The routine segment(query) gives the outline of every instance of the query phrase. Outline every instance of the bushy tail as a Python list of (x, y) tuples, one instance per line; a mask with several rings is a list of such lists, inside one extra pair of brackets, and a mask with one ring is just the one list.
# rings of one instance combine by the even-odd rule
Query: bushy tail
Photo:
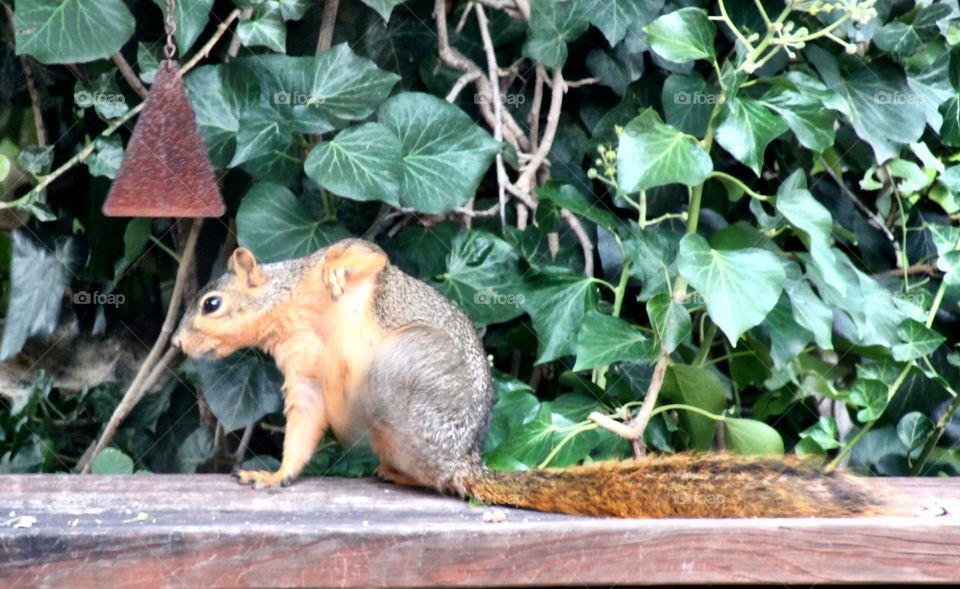
[(630, 518), (699, 517), (826, 517), (863, 516), (883, 512), (881, 504), (869, 496), (854, 477), (841, 474), (823, 475), (816, 463), (794, 457), (780, 458), (745, 457), (722, 454), (680, 455), (648, 457), (639, 461), (607, 462), (570, 468), (504, 472), (483, 468), (471, 479), (469, 493), (475, 498), (485, 502), (556, 513)]

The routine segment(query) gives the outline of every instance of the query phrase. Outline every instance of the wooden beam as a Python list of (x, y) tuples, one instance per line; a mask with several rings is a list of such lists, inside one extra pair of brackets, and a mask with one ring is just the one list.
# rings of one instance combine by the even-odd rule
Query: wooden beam
[[(109, 477), (57, 475), (0, 475), (0, 586), (112, 587), (117, 586), (344, 586), (460, 585), (464, 586), (704, 584), (708, 583), (793, 584), (960, 582), (960, 517), (896, 517), (852, 519), (618, 520), (572, 517), (507, 509), (504, 523), (484, 523), (485, 508), (472, 507), (460, 500), (373, 481), (328, 478), (304, 480), (284, 489), (256, 490), (240, 487), (230, 477), (165, 475)], [(960, 505), (960, 486), (948, 479), (886, 479), (888, 485), (906, 506), (932, 499), (947, 507)], [(30, 527), (14, 528), (24, 515), (36, 520)]]

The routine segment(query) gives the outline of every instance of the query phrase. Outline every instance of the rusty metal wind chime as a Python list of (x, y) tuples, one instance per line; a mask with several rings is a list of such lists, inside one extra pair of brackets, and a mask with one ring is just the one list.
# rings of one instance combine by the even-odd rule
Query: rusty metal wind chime
[(175, 55), (177, 49), (174, 38), (176, 27), (175, 16), (176, 0), (166, 0), (165, 41), (164, 53), (166, 58), (160, 62), (154, 81), (130, 140), (120, 169), (103, 206), (103, 214), (116, 217), (219, 217), (225, 213), (225, 205), (218, 187), (211, 162), (198, 132), (194, 113), (190, 105)]

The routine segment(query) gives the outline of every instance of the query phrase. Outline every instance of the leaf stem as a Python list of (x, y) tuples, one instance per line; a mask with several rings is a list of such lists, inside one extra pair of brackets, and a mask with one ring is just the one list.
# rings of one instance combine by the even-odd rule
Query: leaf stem
[(752, 189), (736, 177), (719, 171), (712, 171), (708, 177), (730, 182), (736, 185), (751, 197), (764, 202), (771, 202), (773, 197), (761, 194)]

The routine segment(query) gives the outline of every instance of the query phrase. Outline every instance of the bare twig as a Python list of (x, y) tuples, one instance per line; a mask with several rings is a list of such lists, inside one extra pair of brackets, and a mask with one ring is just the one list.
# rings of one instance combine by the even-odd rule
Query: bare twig
[(539, 142), (539, 136), (540, 116), (542, 105), (543, 91), (546, 74), (545, 68), (542, 64), (538, 63), (535, 70), (535, 75), (534, 92), (528, 117), (528, 123), (530, 127), (530, 149), (536, 152)]
[[(39, 147), (45, 147), (48, 143), (48, 137), (45, 125), (42, 116), (42, 109), (29, 57), (26, 55), (21, 55), (20, 60), (24, 73), (28, 92), (31, 101), (37, 135), (37, 142)], [(11, 36), (11, 40), (15, 38), (16, 34), (14, 22), (14, 14), (9, 4), (5, 3), (3, 5), (9, 24)]]
[(146, 99), (148, 92), (139, 79), (131, 66), (119, 51), (112, 55), (112, 59), (123, 77), (130, 87), (139, 95), (141, 99)]
[(181, 257), (167, 311), (161, 330), (150, 352), (108, 422), (94, 450), (89, 456), (89, 461), (77, 467), (85, 474), (90, 472), (90, 465), (96, 457), (110, 442), (122, 422), (142, 398), (145, 393), (156, 381), (178, 352), (172, 348), (168, 348), (168, 343), (176, 323), (182, 300), (184, 286), (192, 269), (194, 254), (203, 219), (198, 218), (193, 220)]
[(324, 3), (321, 26), (317, 43), (316, 54), (331, 47), (333, 38), (334, 29), (337, 17), (340, 0), (325, 0)]
[(600, 82), (600, 78), (595, 77), (591, 77), (573, 81), (567, 81), (566, 84), (567, 89), (596, 84)]
[(584, 262), (584, 274), (592, 278), (594, 274), (594, 247), (580, 220), (567, 209), (561, 209), (561, 216), (567, 223), (579, 241), (583, 252)]
[[(238, 35), (235, 33), (232, 38), (229, 46), (228, 47), (228, 55), (234, 56), (238, 54), (241, 46), (241, 41)], [(246, 8), (244, 9), (239, 9), (237, 16), (238, 19), (245, 21), (250, 19), (253, 13), (253, 8)]]
[(563, 76), (560, 70), (556, 69), (553, 73), (551, 100), (542, 141), (530, 162), (523, 169), (515, 184), (520, 191), (531, 194), (534, 185), (537, 172), (547, 157), (551, 149), (559, 123), (563, 100), (564, 88)]
[(821, 165), (839, 187), (842, 193), (848, 197), (854, 204), (858, 208), (866, 215), (869, 224), (883, 232), (888, 239), (897, 246), (895, 237), (885, 224), (882, 218), (875, 212), (871, 210), (848, 188), (843, 179), (828, 163), (821, 155), (819, 157)]
[(478, 71), (470, 71), (472, 72), (467, 72), (461, 75), (448, 93), (444, 99), (448, 102), (453, 103), (465, 87), (476, 80), (477, 78), (482, 76), (482, 73)]
[(663, 351), (656, 365), (642, 405), (636, 416), (632, 419), (625, 423), (621, 423), (597, 412), (591, 413), (588, 418), (599, 426), (609, 430), (630, 441), (634, 458), (641, 458), (645, 453), (646, 449), (643, 436), (652, 412), (655, 408), (669, 362), (669, 354)]
[[(495, 50), (489, 30), (489, 24), (483, 6), (478, 3), (475, 7), (479, 26), (488, 64), (488, 76), (491, 82), (492, 94), (495, 117), (494, 138), (498, 143), (503, 141), (503, 103), (501, 99), (499, 83), (499, 69), (496, 58)], [(498, 190), (498, 201), (500, 210), (501, 230), (506, 232), (506, 185), (509, 181), (503, 160), (502, 152), (498, 151), (495, 157), (497, 174)]]

